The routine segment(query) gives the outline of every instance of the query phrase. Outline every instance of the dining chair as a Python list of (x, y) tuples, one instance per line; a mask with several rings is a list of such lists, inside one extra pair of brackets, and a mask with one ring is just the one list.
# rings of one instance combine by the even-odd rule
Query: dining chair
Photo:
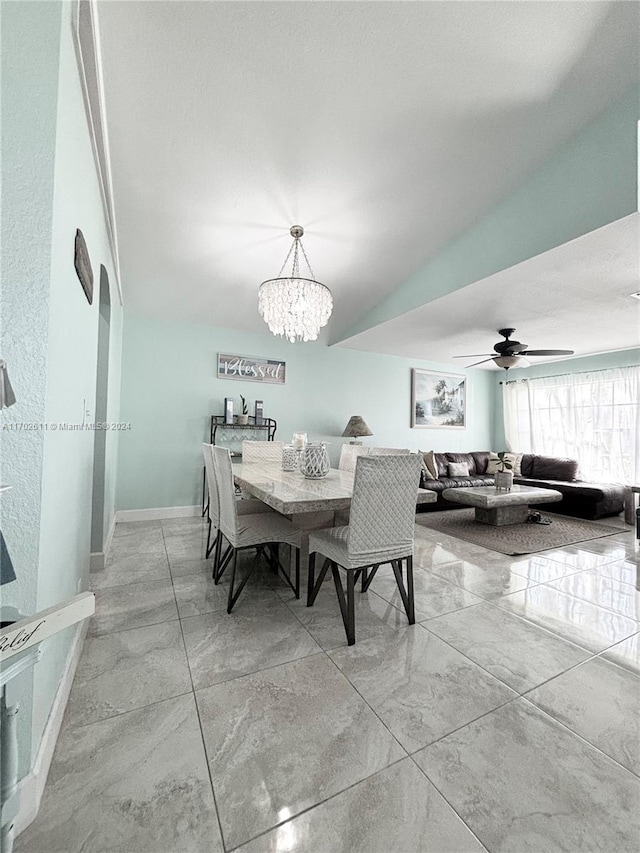
[[(315, 532), (309, 536), (309, 564), (307, 606), (312, 606), (330, 567), (349, 646), (355, 644), (355, 583), (362, 578), (362, 593), (367, 590), (380, 565), (390, 563), (392, 567), (409, 624), (415, 624), (413, 577), (413, 551), (415, 508), (422, 462), (422, 454), (411, 453), (399, 455), (360, 456), (357, 460), (349, 525)], [(316, 553), (324, 556), (325, 560), (317, 579), (315, 579), (315, 565)], [(339, 570), (346, 572), (346, 597)], [(403, 563), (406, 568), (406, 586), (403, 575)]]
[(242, 445), (242, 463), (281, 463), (284, 445), (284, 441), (265, 441), (243, 440)]
[(411, 453), (410, 449), (402, 448), (376, 447), (372, 447), (370, 455), (375, 456), (402, 455), (406, 455)]
[[(214, 581), (217, 585), (230, 562), (232, 567), (227, 606), (227, 612), (231, 613), (232, 609), (258, 562), (260, 550), (264, 550), (271, 567), (280, 573), (298, 599), (300, 587), (300, 562), (301, 532), (288, 519), (276, 512), (240, 513), (239, 508), (246, 501), (236, 501), (231, 456), (227, 449), (213, 446), (212, 450), (218, 492), (220, 537), (218, 547), (220, 553), (222, 537), (229, 543), (225, 553), (218, 558)], [(247, 573), (235, 590), (238, 552), (258, 547), (258, 552)], [(283, 567), (276, 546), (280, 544), (287, 544), (295, 549), (295, 581), (291, 579), (290, 574)]]
[[(214, 445), (203, 443), (203, 453), (209, 497), (207, 510), (208, 532), (206, 549), (205, 553), (207, 559), (215, 548), (213, 571), (214, 578), (217, 570), (216, 560), (219, 556), (220, 529), (219, 518), (219, 498), (213, 458), (213, 449)], [(260, 500), (254, 499), (244, 499), (240, 501), (236, 495), (237, 508), (239, 515), (263, 513), (273, 513), (274, 511)], [(212, 533), (215, 529), (215, 535), (212, 542)]]
[(359, 456), (365, 456), (370, 455), (370, 447), (362, 445), (348, 443), (342, 445), (338, 468), (351, 473), (355, 472), (356, 463)]

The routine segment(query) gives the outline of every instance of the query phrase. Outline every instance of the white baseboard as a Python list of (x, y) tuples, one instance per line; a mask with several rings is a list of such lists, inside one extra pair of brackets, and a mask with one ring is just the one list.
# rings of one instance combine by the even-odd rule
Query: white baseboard
[(201, 515), (201, 506), (176, 506), (134, 510), (120, 510), (116, 512), (116, 523), (177, 518), (194, 517)]
[(26, 829), (37, 816), (62, 722), (68, 699), (88, 628), (88, 620), (84, 620), (78, 627), (65, 664), (65, 670), (61, 679), (47, 723), (44, 730), (38, 751), (30, 773), (19, 782), (20, 796), (20, 803), (15, 825), (16, 836)]
[(111, 525), (105, 541), (103, 545), (104, 550), (99, 552), (91, 552), (90, 557), (90, 572), (94, 572), (104, 570), (106, 563), (106, 556), (109, 552), (115, 529), (116, 523), (116, 514), (114, 514)]

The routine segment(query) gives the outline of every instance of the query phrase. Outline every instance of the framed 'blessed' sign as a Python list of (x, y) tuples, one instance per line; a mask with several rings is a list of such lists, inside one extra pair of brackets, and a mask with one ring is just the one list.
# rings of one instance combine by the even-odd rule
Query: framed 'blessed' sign
[(278, 360), (229, 354), (225, 353), (219, 353), (217, 363), (217, 377), (221, 379), (231, 379), (276, 384), (285, 384), (286, 372), (286, 362)]

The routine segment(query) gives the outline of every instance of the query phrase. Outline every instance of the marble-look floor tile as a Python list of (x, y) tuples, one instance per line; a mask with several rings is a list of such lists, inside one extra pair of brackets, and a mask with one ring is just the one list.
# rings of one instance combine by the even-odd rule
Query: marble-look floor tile
[(602, 653), (603, 658), (614, 662), (639, 675), (640, 675), (640, 632), (621, 642)]
[(170, 579), (169, 566), (166, 555), (163, 549), (162, 553), (153, 554), (137, 553), (112, 559), (110, 558), (107, 565), (104, 569), (90, 573), (90, 587), (93, 591), (110, 587), (163, 579)]
[[(327, 577), (312, 607), (306, 607), (306, 594), (301, 594), (300, 600), (288, 599), (287, 605), (323, 650), (327, 650), (348, 645), (336, 591), (331, 579)], [(406, 614), (371, 591), (365, 593), (355, 592), (355, 630), (357, 643), (374, 636), (391, 636), (399, 629), (408, 625)]]
[[(216, 586), (211, 577), (202, 573), (198, 573), (175, 577), (172, 581), (180, 619), (210, 613), (221, 610), (226, 610), (228, 597), (228, 583), (222, 582)], [(273, 592), (266, 582), (261, 582), (261, 576), (257, 572), (250, 579), (244, 589), (236, 607), (251, 603), (270, 602), (274, 600)]]
[(174, 620), (178, 618), (178, 616), (171, 579), (118, 586), (96, 591), (96, 611), (90, 622), (89, 631), (90, 635), (97, 635)]
[(404, 752), (367, 705), (325, 655), (318, 655), (198, 691), (196, 695), (226, 848), (243, 843), (281, 822), (284, 815), (291, 817), (373, 774), (404, 756)]
[(265, 589), (264, 600), (259, 603), (240, 597), (231, 615), (227, 614), (226, 610), (183, 619), (182, 624), (189, 663), (195, 688), (197, 689), (236, 678), (240, 676), (320, 652), (320, 647), (276, 594)]
[(514, 574), (521, 576), (529, 581), (529, 585), (535, 585), (541, 583), (546, 583), (575, 573), (582, 570), (570, 563), (561, 562), (559, 558), (553, 559), (546, 556), (537, 555), (526, 558), (527, 559), (514, 564), (511, 569)]
[(461, 556), (452, 550), (448, 550), (438, 543), (422, 536), (420, 532), (420, 527), (415, 527), (416, 535), (414, 541), (414, 566), (417, 566), (429, 569), (436, 565), (452, 562), (462, 558)]
[(590, 657), (590, 653), (520, 618), (489, 604), (481, 605), (439, 617), (428, 622), (425, 627), (511, 687), (515, 691), (521, 693), (553, 677)]
[(562, 548), (544, 552), (544, 557), (554, 561), (559, 562), (566, 566), (571, 566), (579, 570), (591, 569), (612, 561), (617, 558), (586, 550), (586, 543), (582, 544), (573, 546), (566, 546)]
[(598, 566), (592, 569), (593, 572), (621, 583), (626, 583), (640, 590), (640, 565), (628, 560), (620, 560), (613, 562)]
[(515, 697), (517, 694), (455, 650), (420, 626), (412, 626), (399, 631), (392, 637), (374, 638), (344, 649), (333, 650), (328, 654), (409, 753), (449, 733)]
[(554, 679), (526, 694), (526, 698), (636, 774), (640, 776), (640, 677), (601, 658), (595, 658)]
[(428, 853), (484, 853), (485, 849), (413, 762), (407, 758), (379, 772), (240, 848), (237, 853), (282, 853), (286, 851), (316, 851), (320, 853)]
[(16, 853), (153, 853), (176, 851), (183, 853), (222, 853), (222, 846), (200, 730), (193, 696), (182, 696), (86, 726), (66, 728), (60, 736), (38, 818), (17, 838)]
[(640, 624), (628, 618), (569, 595), (546, 585), (539, 585), (523, 591), (495, 600), (496, 605), (516, 614), (578, 645), (597, 653), (640, 630)]
[(120, 540), (126, 537), (145, 538), (145, 536), (162, 535), (161, 524), (160, 520), (145, 520), (147, 521), (127, 522), (121, 522), (117, 523), (114, 529), (113, 540)]
[(636, 563), (640, 562), (640, 552), (633, 539), (627, 536), (619, 537), (610, 536), (583, 543), (583, 547), (587, 550), (606, 558), (610, 561), (626, 559)]
[(165, 554), (164, 542), (160, 528), (124, 534), (113, 538), (105, 562), (107, 566), (125, 557), (131, 557), (135, 555), (140, 555), (148, 557), (158, 557)]
[(584, 571), (547, 584), (548, 586), (635, 620), (640, 623), (640, 591), (631, 585), (619, 582), (594, 571)]
[(112, 635), (86, 639), (75, 677), (67, 709), (67, 719), (74, 725), (83, 725), (191, 691), (192, 687), (180, 626), (177, 621), (118, 632)]
[(629, 772), (523, 699), (518, 699), (419, 752), (414, 758), (447, 800), (489, 850), (515, 853), (608, 851), (618, 853), (637, 851), (640, 838), (640, 781)]
[(208, 528), (208, 523), (206, 517), (196, 516), (191, 517), (167, 519), (162, 519), (160, 523), (163, 535), (181, 534), (185, 534), (194, 532), (199, 533), (203, 530), (206, 532)]
[[(415, 615), (418, 622), (430, 619), (443, 614), (481, 603), (482, 599), (462, 588), (446, 581), (426, 570), (418, 568), (414, 570), (414, 589)], [(399, 609), (403, 607), (402, 601), (391, 566), (380, 567), (369, 589)]]
[(189, 557), (171, 557), (169, 560), (169, 569), (172, 577), (174, 578), (192, 574), (202, 574), (211, 578), (213, 569), (213, 553), (208, 559), (203, 556)]
[(465, 561), (453, 562), (436, 566), (431, 569), (432, 573), (486, 600), (497, 598), (532, 586), (537, 582), (512, 571), (509, 566), (481, 566)]

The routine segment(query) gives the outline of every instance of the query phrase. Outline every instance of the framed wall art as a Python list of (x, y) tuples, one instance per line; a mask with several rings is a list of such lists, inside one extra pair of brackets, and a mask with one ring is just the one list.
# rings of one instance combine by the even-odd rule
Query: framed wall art
[(466, 378), (462, 375), (445, 373), (413, 368), (412, 375), (411, 428), (441, 428), (464, 429), (466, 425)]

